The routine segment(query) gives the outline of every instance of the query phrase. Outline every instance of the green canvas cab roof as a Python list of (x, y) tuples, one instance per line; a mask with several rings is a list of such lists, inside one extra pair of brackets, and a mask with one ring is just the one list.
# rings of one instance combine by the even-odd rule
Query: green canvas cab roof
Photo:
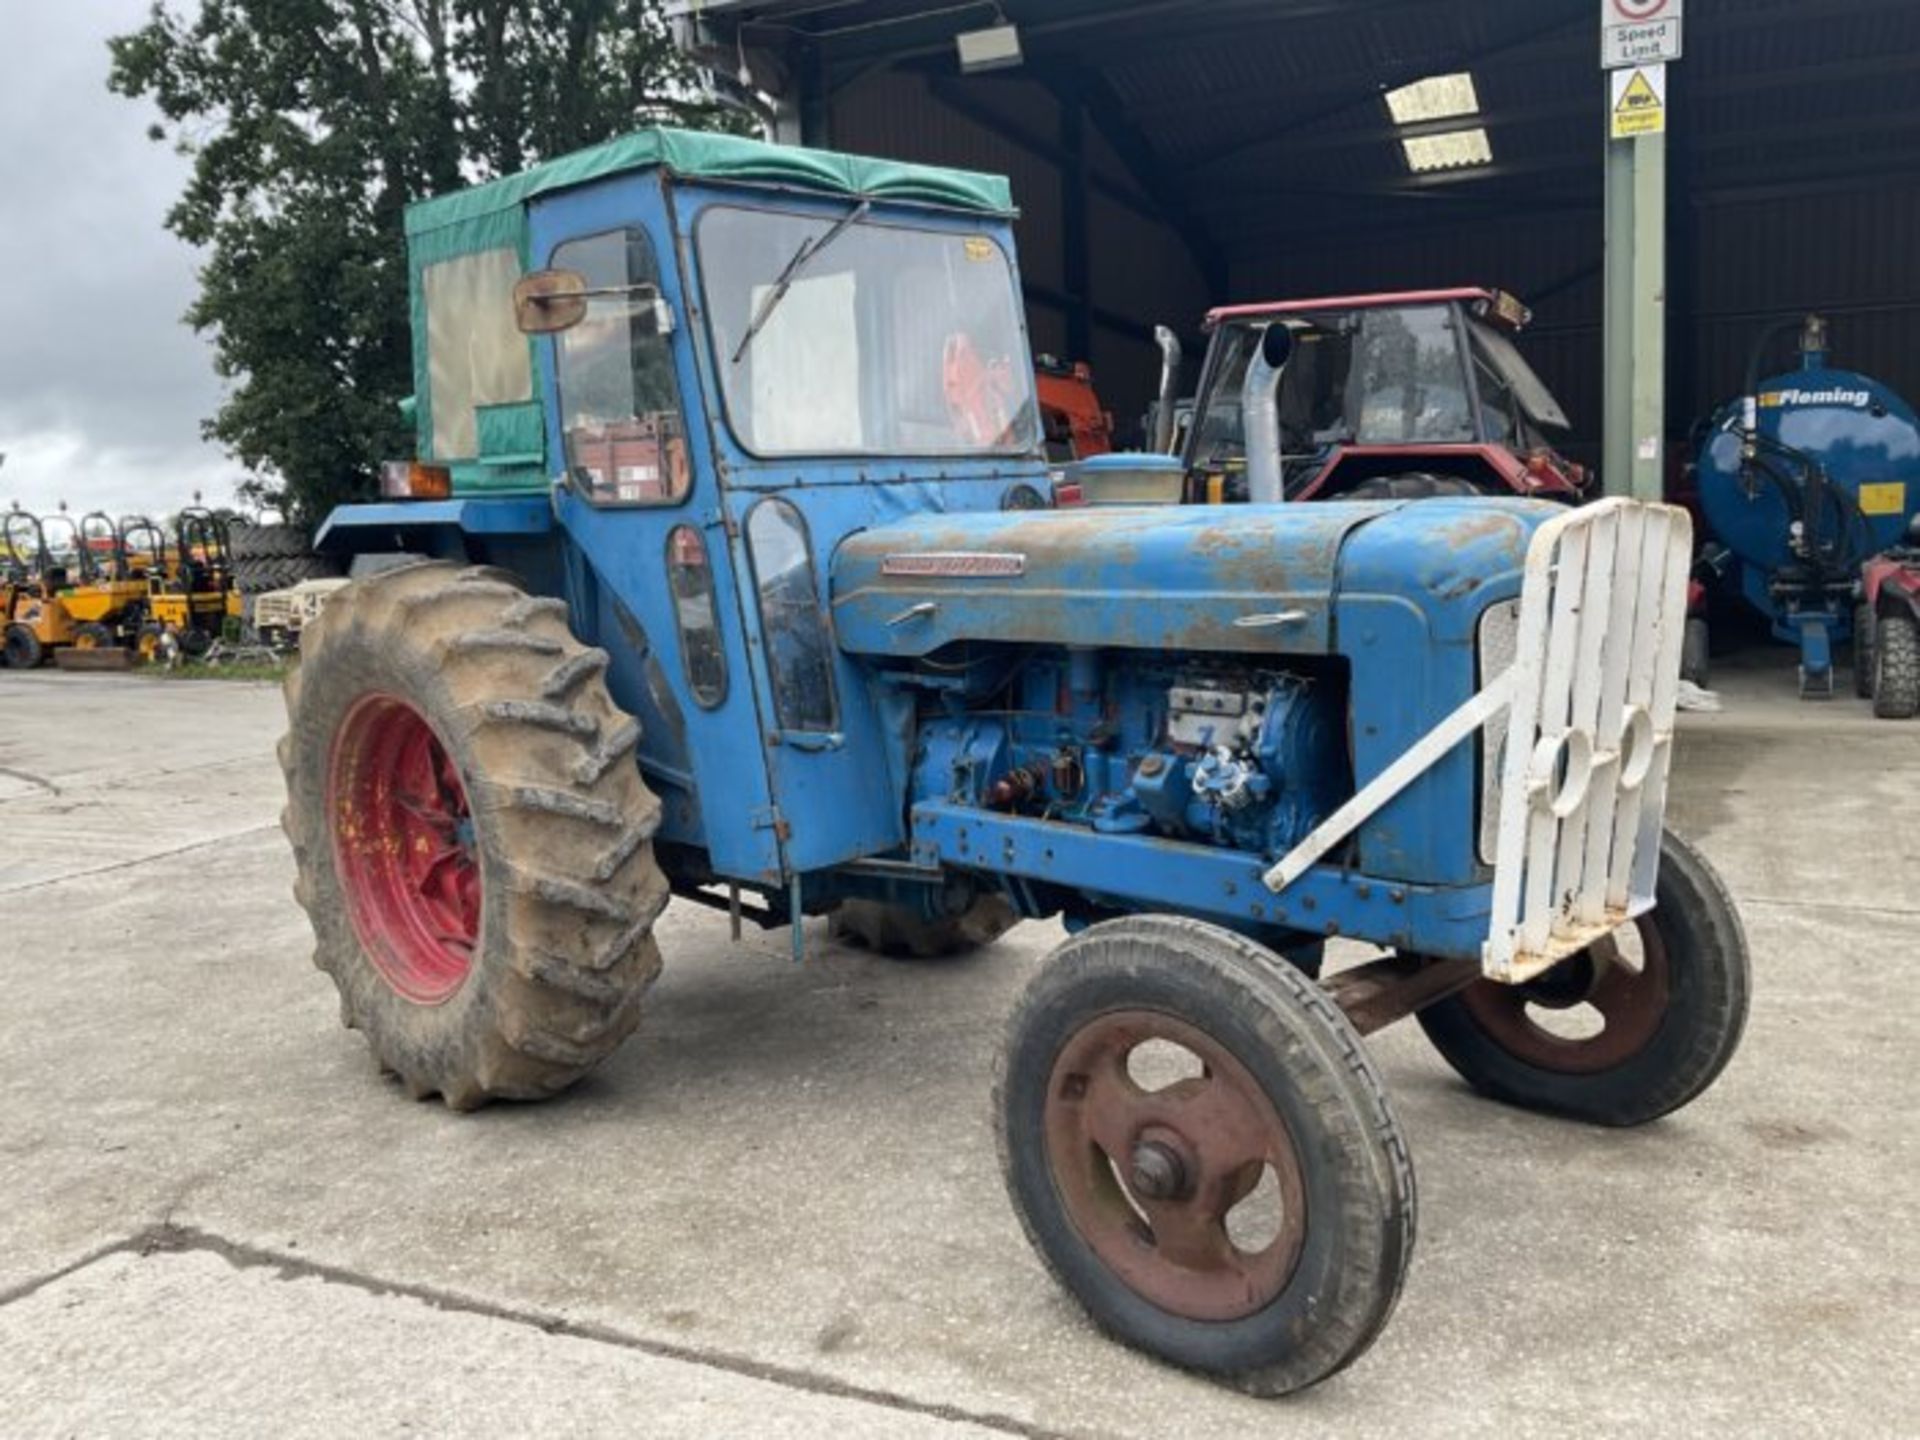
[(478, 186), (414, 203), (406, 212), (406, 231), (410, 240), (452, 227), (496, 228), (504, 212), (515, 212), (537, 196), (617, 174), (659, 167), (684, 178), (788, 187), (877, 200), (896, 200), (1003, 215), (1013, 212), (1009, 183), (1004, 177), (878, 158), (779, 145), (732, 135), (654, 128), (632, 133)]
[(531, 339), (517, 334), (511, 323), (511, 288), (531, 262), (529, 204), (539, 197), (620, 174), (657, 170), (682, 178), (941, 207), (996, 218), (1013, 214), (1010, 187), (1003, 177), (774, 144), (736, 136), (656, 128), (642, 130), (481, 185), (415, 203), (406, 212), (417, 453), (449, 468), (455, 495), (538, 493), (548, 481), (541, 383)]

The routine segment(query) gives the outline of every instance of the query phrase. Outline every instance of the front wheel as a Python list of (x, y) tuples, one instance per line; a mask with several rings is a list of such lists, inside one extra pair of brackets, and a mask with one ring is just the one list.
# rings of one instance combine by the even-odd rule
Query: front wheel
[(30, 669), (38, 666), (44, 658), (44, 648), (36, 633), (28, 625), (16, 623), (8, 626), (5, 633), (3, 647), (0, 651), (8, 668), (21, 669)]
[(1668, 831), (1663, 839), (1655, 908), (1615, 935), (1567, 959), (1531, 982), (1513, 987), (1484, 980), (1419, 1012), (1420, 1023), (1445, 1060), (1478, 1091), (1506, 1103), (1605, 1125), (1628, 1126), (1648, 1122), (1687, 1104), (1712, 1085), (1738, 1047), (1748, 1010), (1750, 975), (1746, 936), (1722, 881), (1691, 843)]
[(1305, 1388), (1349, 1365), (1378, 1335), (1397, 1302), (1415, 1234), (1415, 1193), (1410, 1157), (1376, 1073), (1356, 1033), (1323, 991), (1272, 952), (1221, 928), (1182, 918), (1145, 916), (1113, 920), (1083, 931), (1054, 952), (1022, 994), (1007, 1028), (995, 1089), (1000, 1160), (1012, 1202), (1042, 1260), (1102, 1328), (1142, 1350), (1268, 1396)]

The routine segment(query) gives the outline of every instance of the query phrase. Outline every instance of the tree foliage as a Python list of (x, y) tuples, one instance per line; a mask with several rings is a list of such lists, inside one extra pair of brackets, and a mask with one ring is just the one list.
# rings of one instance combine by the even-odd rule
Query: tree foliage
[(381, 459), (411, 454), (412, 438), (396, 404), (412, 389), (402, 214), (408, 201), (483, 180), (656, 121), (703, 126), (729, 121), (697, 98), (654, 0), (200, 0), (192, 13), (157, 2), (142, 29), (110, 40), (112, 89), (154, 103), (162, 119), (148, 132), (192, 159), (190, 180), (165, 223), (206, 256), (188, 323), (211, 335), (227, 398), (203, 429), (259, 475), (253, 494), (310, 522), (340, 501), (370, 494)]

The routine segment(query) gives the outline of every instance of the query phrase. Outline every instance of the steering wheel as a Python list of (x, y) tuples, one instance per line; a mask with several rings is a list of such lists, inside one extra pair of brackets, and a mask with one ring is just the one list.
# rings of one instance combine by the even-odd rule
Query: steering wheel
[(969, 334), (959, 330), (948, 335), (943, 350), (943, 389), (949, 413), (957, 432), (971, 445), (982, 449), (1001, 445), (1009, 438), (1012, 427), (1011, 405), (1014, 388), (1006, 360), (984, 361)]

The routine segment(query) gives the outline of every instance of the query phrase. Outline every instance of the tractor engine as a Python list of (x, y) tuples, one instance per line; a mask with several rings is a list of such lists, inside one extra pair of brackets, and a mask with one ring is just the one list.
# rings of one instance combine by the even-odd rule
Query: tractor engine
[[(1143, 662), (1122, 652), (1068, 650), (1029, 656), (1000, 671), (991, 693), (969, 693), (963, 710), (950, 692), (941, 698), (945, 712), (922, 716), (915, 753), (914, 796), (1090, 826), (1103, 833), (1147, 833), (1276, 856), (1291, 848), (1352, 792), (1344, 666), (1284, 669), (1231, 657), (1174, 664)], [(989, 660), (972, 662), (969, 671), (993, 666)]]

